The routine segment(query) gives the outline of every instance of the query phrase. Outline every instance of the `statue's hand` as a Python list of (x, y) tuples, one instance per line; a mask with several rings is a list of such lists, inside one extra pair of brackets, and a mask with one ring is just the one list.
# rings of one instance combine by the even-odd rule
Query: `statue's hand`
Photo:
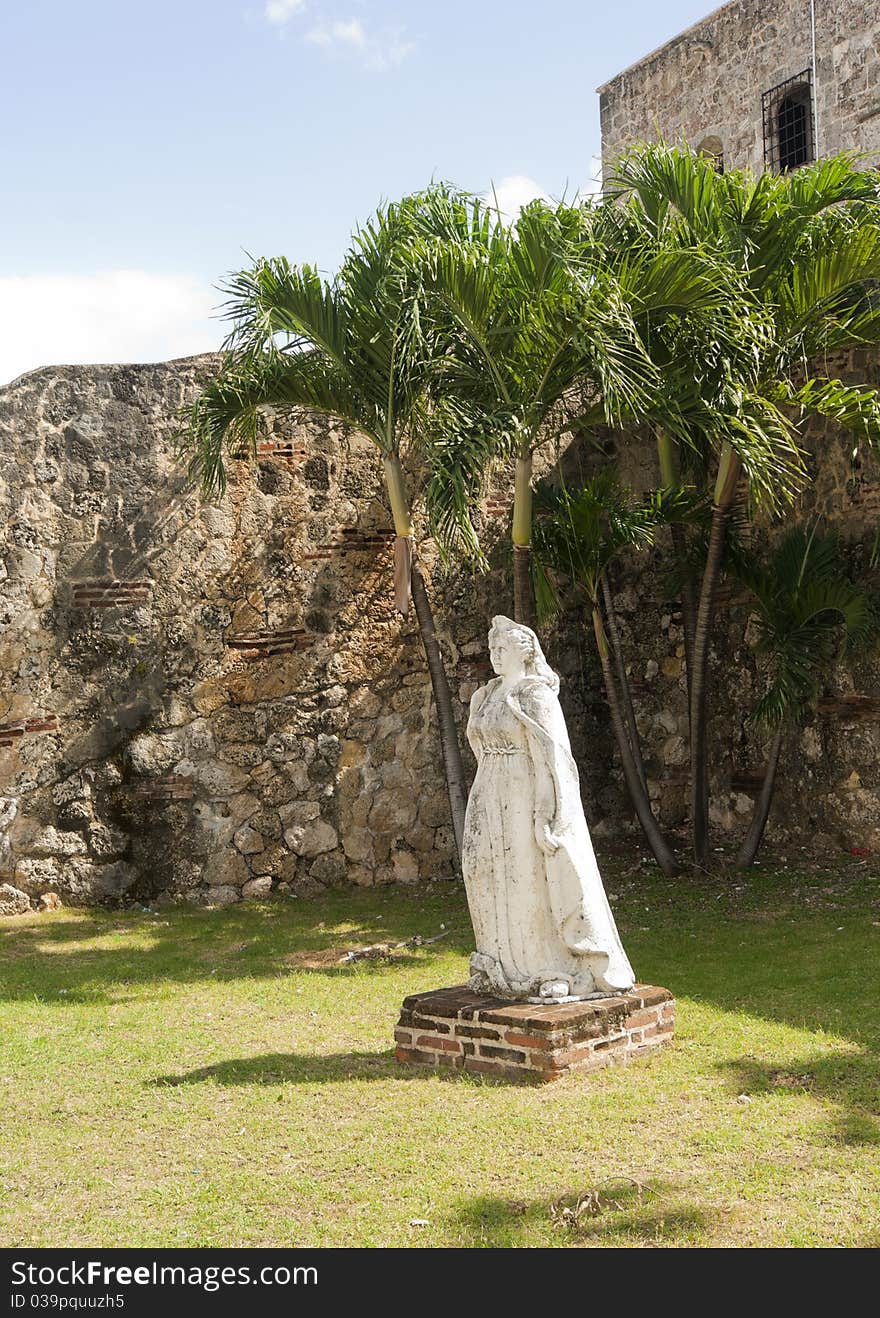
[(535, 836), (538, 847), (545, 855), (552, 856), (558, 850), (559, 841), (553, 832), (549, 820), (537, 816), (535, 823)]

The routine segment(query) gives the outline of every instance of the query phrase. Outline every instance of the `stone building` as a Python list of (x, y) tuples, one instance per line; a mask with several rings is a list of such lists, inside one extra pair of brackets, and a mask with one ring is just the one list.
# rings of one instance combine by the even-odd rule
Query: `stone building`
[(603, 159), (609, 163), (620, 149), (639, 140), (683, 141), (717, 155), (725, 166), (751, 166), (754, 170), (788, 168), (846, 149), (864, 154), (866, 164), (880, 163), (880, 6), (859, 0), (732, 0), (599, 87)]

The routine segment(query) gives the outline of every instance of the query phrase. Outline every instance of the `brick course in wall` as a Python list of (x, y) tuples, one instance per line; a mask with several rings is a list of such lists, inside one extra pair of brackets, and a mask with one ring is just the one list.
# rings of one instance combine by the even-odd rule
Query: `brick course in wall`
[(389, 546), (394, 540), (394, 530), (382, 528), (366, 535), (356, 528), (342, 528), (339, 539), (329, 543), (319, 544), (311, 551), (303, 555), (303, 562), (309, 562), (342, 558), (351, 553), (374, 553)]
[(315, 642), (317, 636), (299, 629), (283, 629), (276, 631), (258, 631), (229, 636), (225, 639), (227, 647), (241, 652), (245, 661), (252, 662), (278, 655), (292, 653), (309, 649)]
[(257, 459), (279, 459), (291, 463), (299, 462), (306, 459), (309, 455), (308, 450), (301, 442), (281, 439), (269, 439), (259, 441), (257, 445)]
[(645, 1056), (673, 1040), (675, 1004), (672, 994), (664, 988), (637, 984), (631, 992), (617, 996), (557, 1005), (512, 1002), (472, 992), (464, 985), (406, 997), (395, 1033), (397, 1060), (403, 1063), (450, 1067), (511, 1080), (550, 1081), (574, 1070), (588, 1071)]
[(131, 790), (136, 797), (160, 801), (192, 800), (194, 796), (194, 789), (192, 780), (182, 775), (171, 774), (163, 777), (150, 779), (132, 784)]
[(55, 714), (41, 717), (31, 717), (21, 720), (17, 720), (0, 725), (0, 748), (8, 748), (16, 744), (18, 740), (24, 736), (58, 731), (58, 722)]
[(102, 608), (126, 606), (149, 601), (152, 582), (144, 580), (90, 580), (73, 584), (72, 589), (73, 606), (80, 608)]

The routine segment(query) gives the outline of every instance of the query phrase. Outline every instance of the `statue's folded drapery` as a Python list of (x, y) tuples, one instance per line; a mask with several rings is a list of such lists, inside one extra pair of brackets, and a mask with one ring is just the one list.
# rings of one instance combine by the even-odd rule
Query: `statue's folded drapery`
[[(633, 986), (634, 974), (623, 948), (603, 886), (581, 802), (578, 777), (559, 700), (545, 679), (528, 675), (509, 689), (497, 678), (478, 690), (472, 700), (467, 734), (479, 765), (467, 808), (462, 865), (477, 946), (472, 962), (472, 985), (515, 996), (538, 996), (548, 983), (563, 981), (572, 997), (621, 992)], [(537, 844), (535, 820), (548, 819), (558, 847), (549, 855)]]

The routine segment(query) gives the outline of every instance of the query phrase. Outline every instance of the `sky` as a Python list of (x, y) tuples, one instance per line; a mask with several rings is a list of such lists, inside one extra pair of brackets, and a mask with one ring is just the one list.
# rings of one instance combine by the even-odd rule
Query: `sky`
[(0, 384), (42, 364), (160, 360), (216, 348), (224, 335), (217, 284), (255, 256), (283, 255), (333, 272), (354, 226), (385, 201), (441, 178), (479, 194), (493, 194), (510, 217), (532, 196), (566, 197), (595, 188), (600, 143), (597, 86), (712, 10), (712, 0), (547, 0), (532, 5), (519, 0), (227, 0), (32, 0), (0, 7), (4, 70), (0, 87)]

